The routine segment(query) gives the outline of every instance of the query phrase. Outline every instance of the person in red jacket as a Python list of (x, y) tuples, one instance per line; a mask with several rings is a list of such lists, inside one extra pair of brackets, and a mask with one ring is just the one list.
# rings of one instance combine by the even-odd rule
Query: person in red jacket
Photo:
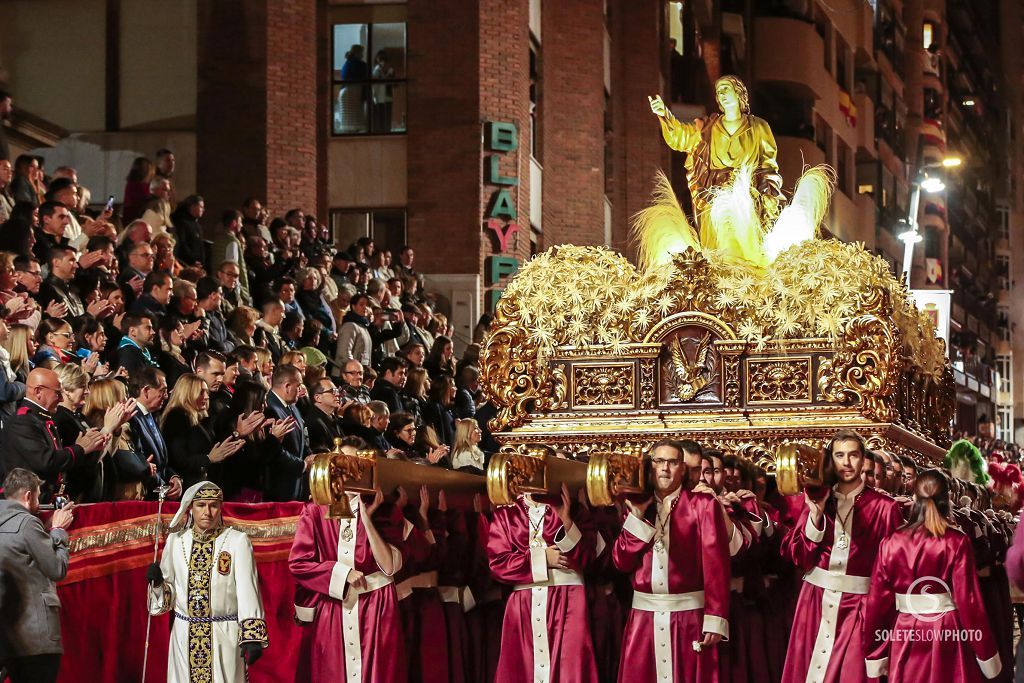
[(865, 614), (863, 634), (867, 673), (872, 679), (887, 675), (889, 683), (938, 683), (948, 681), (972, 683), (997, 677), (1003, 666), (984, 609), (970, 540), (965, 533), (951, 525), (949, 491), (947, 477), (937, 470), (927, 470), (916, 478), (914, 494), (915, 501), (907, 523), (882, 542), (872, 576)]

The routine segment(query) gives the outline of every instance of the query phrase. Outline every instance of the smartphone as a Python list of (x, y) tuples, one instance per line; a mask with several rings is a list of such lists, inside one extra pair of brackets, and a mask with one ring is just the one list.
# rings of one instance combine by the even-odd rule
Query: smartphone
[(115, 198), (113, 194), (109, 195), (103, 213), (108, 212), (112, 210), (114, 205)]

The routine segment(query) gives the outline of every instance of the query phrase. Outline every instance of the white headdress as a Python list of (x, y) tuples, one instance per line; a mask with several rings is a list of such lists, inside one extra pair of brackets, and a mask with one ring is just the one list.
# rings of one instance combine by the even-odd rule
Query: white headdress
[(169, 528), (170, 532), (177, 532), (186, 527), (190, 517), (193, 500), (212, 500), (223, 501), (223, 490), (216, 484), (209, 481), (201, 481), (190, 487), (182, 497), (180, 506), (172, 520)]

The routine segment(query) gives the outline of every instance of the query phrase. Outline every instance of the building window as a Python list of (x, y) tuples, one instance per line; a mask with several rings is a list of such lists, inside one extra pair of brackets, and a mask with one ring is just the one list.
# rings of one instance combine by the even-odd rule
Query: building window
[(406, 213), (404, 209), (382, 208), (380, 209), (331, 209), (330, 214), (330, 224), (333, 242), (340, 250), (344, 250), (361, 238), (371, 238), (378, 249), (387, 249), (392, 251), (393, 260), (397, 261), (397, 250), (407, 242), (406, 229)]
[(541, 163), (540, 152), (540, 125), (541, 121), (539, 108), (540, 104), (540, 69), (539, 46), (531, 41), (529, 56), (529, 95), (530, 99), (529, 110), (530, 121), (529, 140), (531, 156)]
[(923, 22), (923, 49), (927, 50), (931, 47), (935, 40), (935, 26), (934, 22), (928, 21)]
[(996, 409), (996, 438), (1008, 443), (1013, 442), (1012, 413), (1012, 406), (1008, 405), (999, 405)]
[(1010, 228), (1009, 224), (1010, 220), (1010, 214), (1009, 207), (1000, 204), (996, 209), (998, 216), (998, 224), (999, 238), (1009, 240), (1009, 236)]
[(337, 135), (386, 135), (406, 132), (407, 97), (406, 68), (406, 23), (402, 22), (388, 22), (336, 23), (332, 25), (332, 59), (331, 68), (332, 90), (332, 134)]
[(850, 149), (842, 140), (837, 137), (837, 154), (836, 158), (837, 184), (840, 190), (847, 196), (852, 198), (853, 194), (852, 188), (853, 180), (850, 167), (852, 162), (852, 154)]

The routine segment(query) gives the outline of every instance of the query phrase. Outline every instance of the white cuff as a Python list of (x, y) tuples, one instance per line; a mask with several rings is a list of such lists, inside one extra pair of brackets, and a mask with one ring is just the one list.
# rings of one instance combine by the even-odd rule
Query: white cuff
[(429, 529), (424, 532), (424, 536), (430, 545), (436, 545), (436, 540), (432, 530)]
[(403, 565), (403, 560), (401, 552), (396, 548), (389, 544), (388, 547), (391, 553), (393, 572), (386, 572), (378, 566), (385, 575), (389, 576), (393, 576), (399, 572)]
[(475, 597), (468, 585), (462, 590), (462, 606), (464, 613), (472, 610), (476, 605)]
[(574, 524), (567, 529), (563, 526), (561, 530), (555, 535), (555, 544), (561, 552), (566, 553), (571, 552), (582, 537), (582, 535), (577, 525)]
[(315, 616), (315, 607), (305, 607), (298, 605), (294, 605), (295, 615), (297, 620), (304, 623), (313, 623)]
[(993, 679), (999, 675), (1002, 669), (1001, 659), (997, 651), (994, 656), (986, 660), (977, 660), (982, 672), (987, 679)]
[(766, 512), (764, 523), (765, 536), (768, 538), (773, 538), (775, 531), (775, 526), (770, 516)]
[(734, 556), (742, 549), (744, 542), (744, 538), (739, 525), (734, 523), (733, 526), (733, 531), (729, 541), (729, 552), (730, 558)]
[(655, 528), (645, 521), (633, 514), (629, 512), (623, 525), (623, 530), (627, 531), (643, 542), (648, 543), (653, 539), (655, 532)]
[(889, 657), (874, 660), (868, 659), (865, 660), (866, 674), (869, 678), (879, 678), (888, 674), (889, 664)]
[(712, 615), (705, 614), (703, 620), (702, 633), (714, 633), (722, 636), (724, 640), (729, 641), (729, 625), (727, 619)]
[(815, 543), (819, 543), (824, 539), (826, 519), (824, 515), (822, 517), (823, 526), (820, 530), (815, 526), (812, 520), (812, 516), (808, 515), (807, 521), (805, 525), (804, 532), (809, 541)]
[(765, 528), (764, 520), (758, 518), (751, 521), (751, 525), (754, 532), (754, 538), (760, 538)]
[(596, 539), (595, 550), (595, 557), (600, 557), (607, 546), (607, 544), (604, 539), (602, 533), (597, 533)]
[(415, 527), (408, 519), (405, 518), (403, 528), (403, 541), (408, 540), (409, 537), (412, 531)]
[(329, 596), (338, 600), (344, 600), (347, 585), (347, 577), (351, 568), (337, 561), (332, 571), (329, 587)]
[(546, 550), (543, 546), (539, 548), (530, 547), (531, 572), (534, 583), (544, 582), (548, 580), (548, 572)]

